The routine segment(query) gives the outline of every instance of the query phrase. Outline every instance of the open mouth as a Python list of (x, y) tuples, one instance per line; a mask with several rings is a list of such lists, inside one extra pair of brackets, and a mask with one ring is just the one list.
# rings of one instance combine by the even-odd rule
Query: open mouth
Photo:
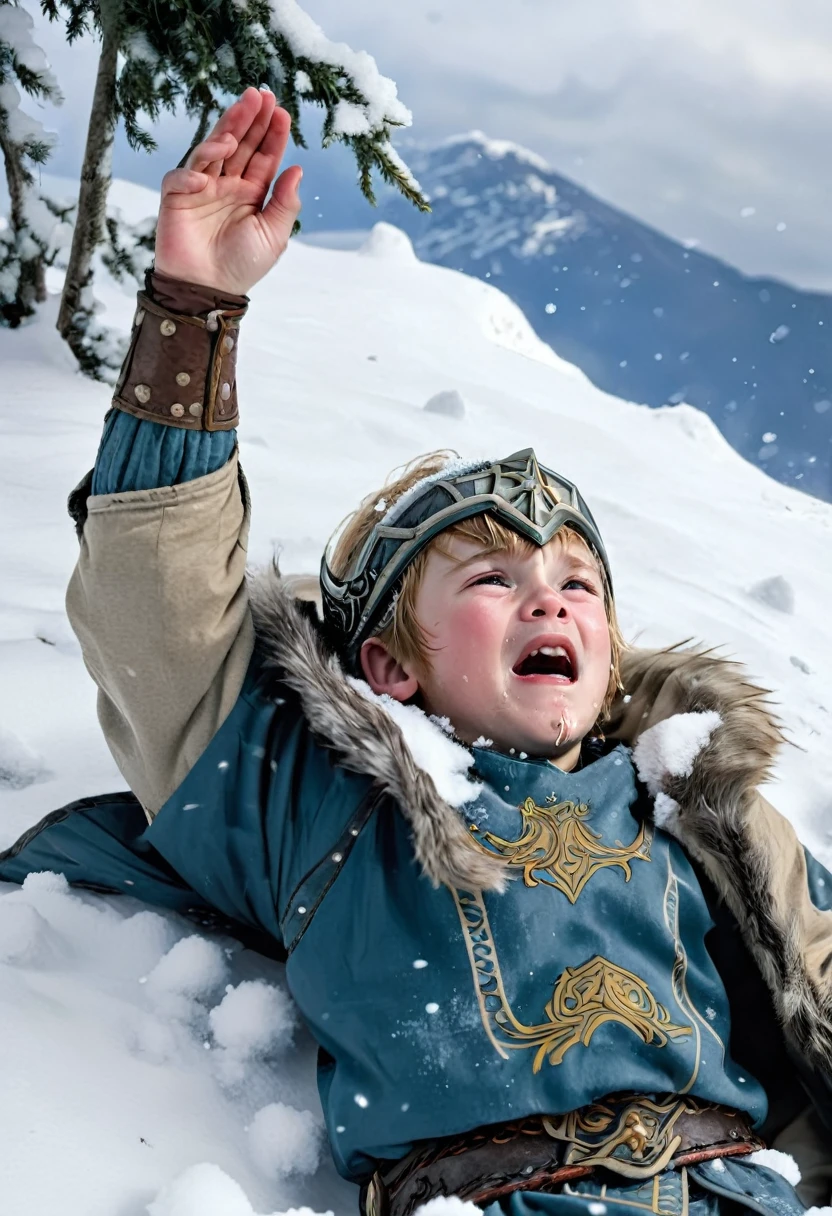
[(565, 646), (541, 646), (540, 648), (532, 650), (519, 661), (512, 669), (514, 674), (522, 678), (537, 677), (552, 677), (572, 684), (577, 677), (577, 667), (573, 656)]

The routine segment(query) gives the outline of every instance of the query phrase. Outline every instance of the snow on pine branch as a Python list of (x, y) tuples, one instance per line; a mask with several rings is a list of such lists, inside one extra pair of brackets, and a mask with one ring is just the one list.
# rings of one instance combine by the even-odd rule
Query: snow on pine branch
[(55, 100), (60, 98), (60, 90), (43, 51), (32, 36), (33, 22), (26, 10), (10, 0), (4, 0), (0, 5), (0, 42), (8, 48), (18, 80), (26, 92)]
[(320, 26), (293, 0), (270, 0), (273, 17), (273, 28), (285, 38), (294, 56), (344, 70), (351, 78), (364, 99), (361, 107), (365, 112), (369, 130), (379, 129), (384, 123), (410, 127), (413, 115), (398, 99), (395, 82), (381, 74), (373, 57), (365, 51), (355, 52), (346, 43), (336, 43), (327, 38)]
[(63, 100), (43, 51), (33, 39), (33, 22), (28, 12), (13, 0), (0, 0), (0, 147), (5, 168), (10, 205), (8, 221), (0, 232), (0, 323), (15, 327), (34, 313), (36, 304), (45, 297), (44, 270), (54, 252), (56, 236), (60, 229), (60, 219), (44, 202), (35, 187), (33, 166), (43, 164), (51, 152), (55, 137), (23, 108), (24, 93), (39, 102)]
[[(304, 145), (299, 123), (300, 100), (323, 106), (326, 110), (323, 132), (324, 147), (337, 140), (353, 148), (359, 170), (359, 184), (368, 201), (376, 203), (370, 171), (375, 168), (387, 183), (395, 187), (421, 210), (429, 209), (418, 182), (392, 147), (390, 140), (393, 128), (411, 126), (412, 113), (399, 99), (395, 82), (380, 73), (374, 57), (364, 51), (356, 51), (344, 43), (331, 41), (317, 23), (293, 0), (268, 0), (270, 10), (269, 33), (283, 71), (281, 100), (292, 116), (295, 142)], [(249, 11), (252, 0), (232, 0), (238, 10)]]

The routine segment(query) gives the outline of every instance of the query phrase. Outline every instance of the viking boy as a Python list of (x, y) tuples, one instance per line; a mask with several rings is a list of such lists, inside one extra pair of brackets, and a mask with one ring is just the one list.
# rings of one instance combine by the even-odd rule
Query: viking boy
[(607, 555), (592, 515), (574, 485), (526, 451), (482, 463), (427, 457), (365, 501), (323, 557), (319, 614), (275, 573), (249, 587), (244, 573), (250, 501), (237, 459), (235, 365), (247, 291), (284, 250), (299, 208), (299, 168), (277, 173), (290, 122), (271, 94), (248, 89), (206, 140), (164, 180), (156, 252), (94, 471), (71, 498), (82, 550), (68, 593), (68, 611), (99, 693), (99, 721), (133, 794), (82, 801), (49, 816), (0, 858), (0, 879), (52, 868), (89, 887), (129, 893), (197, 917), (217, 916), (246, 940), (285, 958), (287, 983), (319, 1046), (320, 1094), (334, 1159), (371, 1216), (406, 1216), (435, 1196), (460, 1196), (494, 1212), (649, 1212), (679, 1216), (740, 1208), (775, 1216), (804, 1210), (767, 1148), (777, 1138), (802, 1160), (806, 1198), (828, 1203), (832, 1080), (832, 878), (801, 848), (789, 824), (756, 791), (770, 770), (780, 738), (763, 699), (737, 666), (696, 650), (634, 651), (621, 645)]

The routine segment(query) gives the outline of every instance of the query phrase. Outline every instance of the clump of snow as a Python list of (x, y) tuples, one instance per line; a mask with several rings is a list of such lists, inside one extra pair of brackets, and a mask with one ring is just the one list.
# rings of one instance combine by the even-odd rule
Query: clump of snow
[(124, 47), (125, 58), (145, 63), (152, 68), (158, 64), (159, 60), (158, 54), (154, 49), (147, 36), (144, 32), (134, 32), (128, 38)]
[(48, 895), (71, 896), (71, 888), (65, 875), (49, 871), (41, 871), (28, 874), (21, 887), (22, 892), (36, 896), (40, 894)]
[(450, 738), (417, 706), (398, 702), (386, 694), (381, 696), (375, 694), (365, 682), (351, 677), (349, 682), (360, 694), (386, 711), (399, 728), (416, 764), (431, 777), (441, 798), (454, 807), (459, 807), (477, 797), (482, 789), (482, 784), (474, 781), (466, 774), (473, 764), (473, 757), (467, 749)]
[(654, 821), (657, 826), (673, 834), (678, 827), (679, 805), (676, 801), (664, 793), (660, 791), (655, 795), (654, 804)]
[(461, 419), (466, 416), (466, 403), (461, 393), (457, 389), (442, 390), (430, 397), (423, 407), (426, 412), (438, 414), (452, 418)]
[(210, 1011), (209, 1022), (214, 1037), (218, 1044), (241, 1058), (257, 1057), (283, 1050), (291, 1044), (297, 1021), (296, 1009), (284, 991), (261, 980), (252, 980), (228, 987), (222, 1002)]
[(205, 1163), (193, 1166), (164, 1188), (157, 1197), (147, 1208), (148, 1216), (257, 1216), (242, 1188), (216, 1165)]
[(445, 716), (430, 715), (430, 721), (434, 723), (444, 733), (452, 737), (454, 734), (454, 729), (449, 717)]
[(21, 790), (38, 781), (44, 780), (50, 775), (42, 757), (22, 739), (9, 729), (0, 726), (0, 787), (12, 790)]
[(765, 605), (785, 614), (792, 615), (795, 611), (795, 595), (793, 587), (783, 575), (777, 575), (762, 580), (751, 586), (748, 593), (752, 598)]
[(333, 115), (333, 130), (335, 134), (349, 136), (369, 135), (371, 131), (371, 126), (365, 107), (341, 99), (335, 107)]
[(763, 1166), (782, 1176), (787, 1182), (796, 1187), (801, 1181), (801, 1171), (793, 1157), (789, 1154), (773, 1149), (765, 1149), (754, 1153), (748, 1157), (749, 1162), (756, 1165)]
[(292, 1175), (308, 1175), (314, 1173), (321, 1160), (324, 1130), (321, 1118), (306, 1110), (299, 1110), (279, 1102), (270, 1104), (257, 1112), (248, 1130), (249, 1146), (253, 1160), (262, 1173), (268, 1177), (282, 1178)]
[(791, 655), (789, 660), (792, 665), (793, 666), (807, 675), (812, 675), (812, 668), (801, 658), (795, 655)]
[[(258, 1216), (242, 1187), (215, 1164), (201, 1163), (190, 1168), (165, 1187), (147, 1208), (148, 1216)], [(283, 1216), (316, 1216), (310, 1207), (290, 1208)]]
[(379, 258), (398, 264), (417, 264), (418, 259), (409, 236), (402, 230), (386, 222), (378, 222), (373, 227), (367, 237), (357, 251), (360, 256)]
[(481, 1216), (482, 1209), (470, 1201), (466, 1201), (456, 1196), (447, 1197), (439, 1196), (416, 1209), (414, 1216)]
[(722, 719), (715, 710), (699, 713), (676, 714), (648, 729), (639, 739), (633, 751), (633, 757), (639, 776), (654, 796), (661, 792), (665, 776), (685, 777), (690, 775), (697, 756), (709, 741), (714, 731), (720, 726)]
[(48, 923), (36, 909), (26, 902), (15, 901), (13, 897), (7, 897), (0, 906), (0, 963), (33, 965), (41, 962), (45, 954), (51, 950), (51, 937)]
[(188, 1005), (180, 1003), (177, 998), (184, 998), (185, 1002), (210, 999), (227, 978), (227, 959), (219, 944), (197, 935), (192, 935), (177, 942), (159, 961), (146, 978), (147, 991), (155, 998), (173, 1010), (180, 1009), (187, 1011)]

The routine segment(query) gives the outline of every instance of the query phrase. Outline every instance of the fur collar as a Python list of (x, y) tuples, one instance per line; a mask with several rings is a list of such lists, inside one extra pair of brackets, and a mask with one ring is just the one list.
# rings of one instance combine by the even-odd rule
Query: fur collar
[[(441, 797), (431, 776), (417, 765), (400, 729), (381, 705), (367, 699), (348, 681), (337, 658), (328, 649), (313, 614), (296, 597), (298, 590), (312, 598), (314, 580), (283, 579), (275, 566), (253, 580), (251, 590), (255, 630), (269, 670), (298, 695), (306, 717), (319, 741), (334, 750), (345, 768), (371, 776), (395, 800), (409, 823), (418, 864), (434, 883), (503, 890), (507, 871), (470, 847), (464, 818)], [(630, 650), (624, 665), (625, 689), (612, 711), (609, 735), (633, 747), (650, 727), (676, 714), (716, 711), (722, 720), (686, 776), (669, 776), (664, 791), (684, 812), (707, 805), (714, 813), (736, 814), (769, 771), (782, 735), (766, 707), (764, 691), (748, 683), (740, 667), (703, 650)]]

